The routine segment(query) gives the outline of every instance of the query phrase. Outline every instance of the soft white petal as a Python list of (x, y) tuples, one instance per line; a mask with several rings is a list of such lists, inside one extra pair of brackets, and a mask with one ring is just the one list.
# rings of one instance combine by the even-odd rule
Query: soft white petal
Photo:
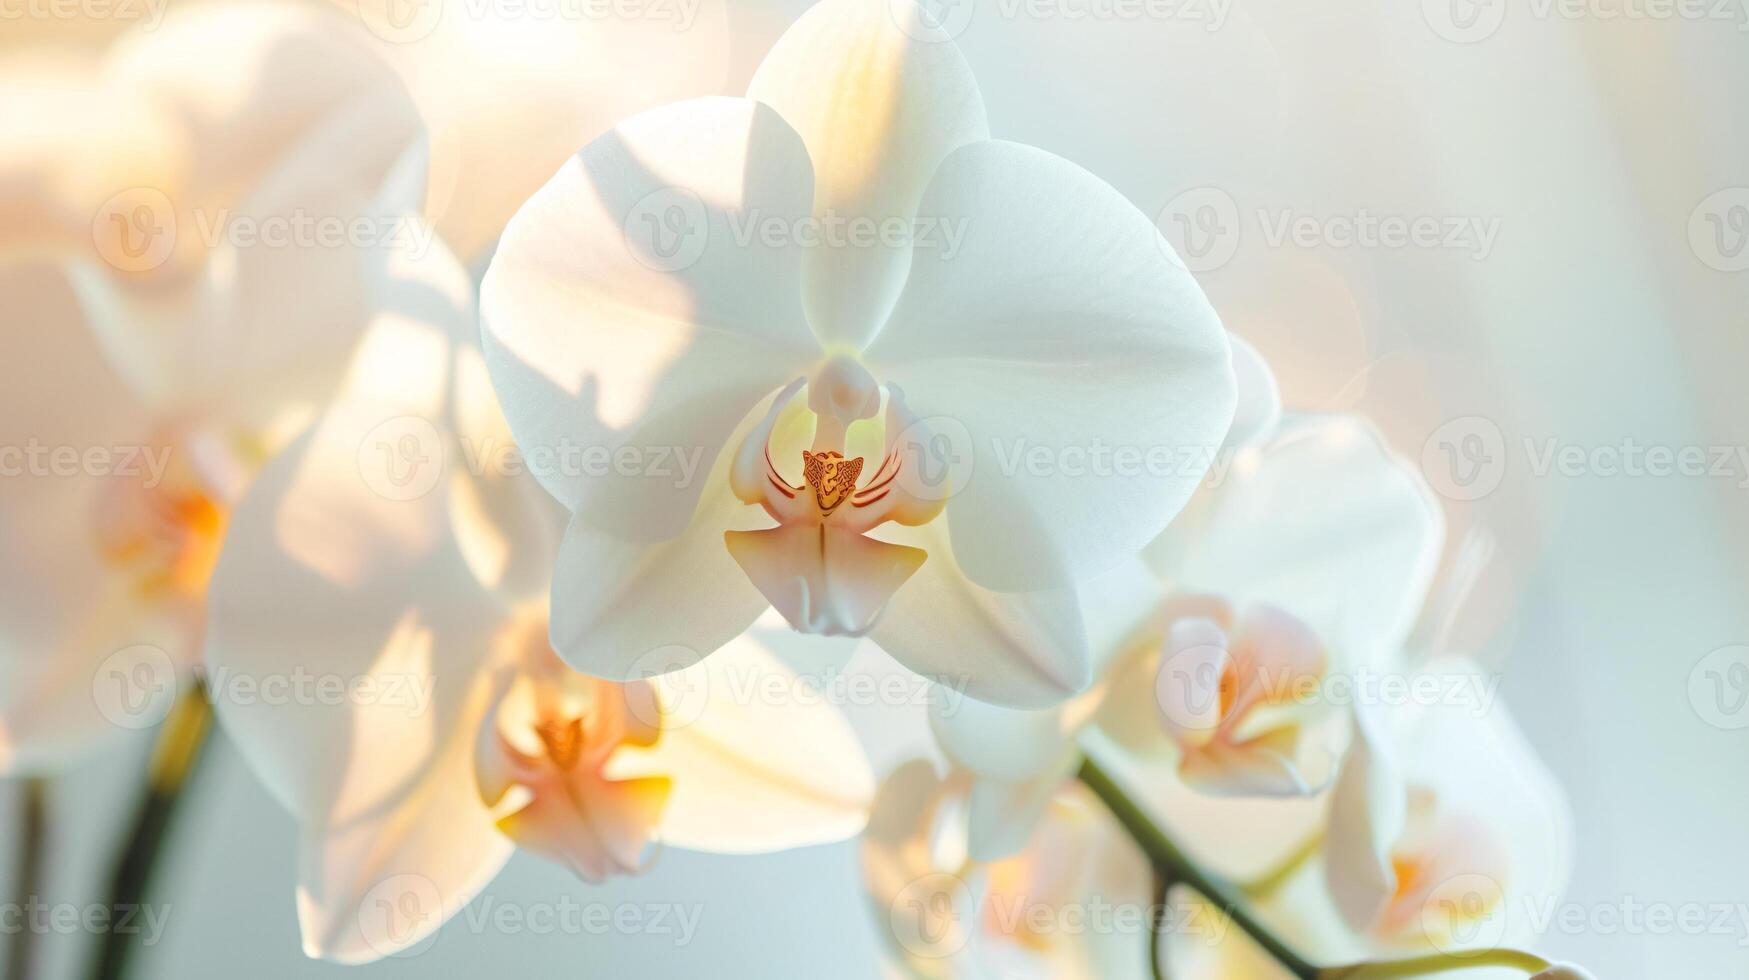
[[(824, 221), (854, 219), (872, 222), (909, 222), (936, 168), (954, 148), (988, 137), (984, 106), (970, 68), (956, 46), (909, 0), (822, 0), (792, 25), (765, 57), (751, 83), (747, 96), (774, 107), (804, 140), (815, 171), (813, 214)], [(825, 343), (860, 347), (877, 331), (904, 285), (912, 247), (909, 234), (904, 241), (809, 248), (804, 261), (806, 310), (815, 330)]]
[(1390, 452), (1370, 425), (1356, 416), (1292, 416), (1268, 443), (1241, 450), (1228, 469), (1210, 484), (1146, 553), (1154, 567), (1181, 589), (1222, 594), (1239, 606), (1264, 601), (1287, 610), (1310, 625), (1332, 652), (1333, 669), (1342, 670), (1391, 654), (1411, 630), (1427, 593), (1443, 542), (1443, 515), (1418, 471)]
[[(393, 801), (336, 822), (308, 821), (300, 841), (297, 903), (304, 950), (307, 956), (347, 964), (367, 963), (416, 947), (483, 890), (515, 850), (481, 801), (474, 778), (474, 731), (484, 721), (493, 688), (488, 677), (480, 674), (477, 685), (424, 767), (412, 774)], [(375, 734), (390, 740), (398, 735), (393, 729)]]
[(115, 225), (148, 224), (145, 259), (161, 239), (174, 248), (161, 263), (132, 268), (127, 252), (98, 246), (107, 263), (85, 263), (77, 282), (95, 324), (148, 402), (169, 412), (216, 412), (228, 420), (262, 425), (288, 404), (307, 405), (327, 395), (346, 367), (346, 356), (368, 319), (361, 253), (386, 244), (397, 233), (396, 216), (423, 193), (423, 157), (418, 116), (406, 94), (353, 33), (357, 26), (324, 12), (279, 7), (258, 11), (228, 10), (220, 6), (171, 17), (161, 29), (134, 36), (116, 50), (104, 79), (114, 90), (148, 92), (182, 131), (194, 163), (181, 183), (151, 188), (149, 200), (112, 216)]
[(427, 213), (445, 239), (469, 262), (494, 243), (512, 214), (570, 156), (617, 121), (658, 105), (720, 91), (728, 57), (725, 3), (713, 0), (650, 7), (639, 17), (535, 16), (521, 5), (435, 0), (410, 12), (392, 0), (334, 0), (337, 7), (371, 27), (377, 52), (404, 80), (429, 131), (432, 146), (431, 189)]
[[(488, 363), (509, 423), (541, 484), (585, 519), (621, 536), (660, 541), (687, 527), (704, 481), (677, 479), (675, 467), (656, 465), (655, 452), (677, 452), (698, 460), (697, 476), (709, 473), (731, 433), (758, 401), (803, 372), (819, 355), (800, 305), (800, 254), (791, 246), (767, 247), (751, 221), (793, 221), (808, 214), (813, 179), (802, 142), (774, 111), (749, 100), (716, 98), (677, 103), (633, 117), (584, 148), (523, 206), (507, 228), (484, 281), (481, 300)], [(601, 465), (617, 453), (632, 455), (633, 465)]]
[(1266, 439), (1280, 423), (1282, 412), (1281, 394), (1273, 372), (1258, 350), (1238, 334), (1229, 333), (1237, 392), (1237, 406), (1231, 428), (1227, 434), (1226, 447), (1241, 446)]
[(1393, 734), (1375, 710), (1358, 706), (1354, 713), (1354, 737), (1332, 793), (1325, 866), (1329, 888), (1336, 905), (1351, 928), (1363, 934), (1369, 931), (1398, 885), (1391, 857), (1407, 821), (1407, 787), (1403, 770), (1394, 755)]
[[(168, 464), (172, 449), (152, 438), (150, 417), (104, 358), (61, 274), (43, 265), (18, 265), (0, 272), (0, 293), (8, 297), (10, 314), (0, 331), (0, 444), (13, 449), (0, 460), (9, 472), (0, 477), (0, 548), (9, 558), (0, 565), (0, 773), (44, 769), (90, 748), (94, 740), (160, 720), (176, 690), (176, 672), (194, 659), (192, 623), (182, 610), (166, 608), (137, 593), (134, 582), (105, 560), (93, 527), (107, 487), (148, 478), (155, 461)], [(121, 718), (106, 716), (104, 706), (125, 709)]]
[(928, 556), (919, 570), (897, 592), (869, 635), (877, 645), (909, 669), (975, 698), (1001, 706), (1035, 708), (1053, 704), (1086, 688), (1091, 680), (1086, 634), (1076, 592), (1066, 588), (1024, 593), (991, 591), (970, 580), (961, 570), (947, 541), (946, 519), (941, 518), (915, 528), (883, 527), (881, 538), (924, 550)]
[(1020, 144), (987, 140), (962, 147), (944, 160), (920, 203), (918, 213), (964, 236), (955, 247), (916, 249), (904, 294), (863, 358), (877, 376), (904, 389), (912, 412), (936, 429), (964, 433), (956, 448), (962, 454), (947, 511), (958, 561), (974, 581), (1004, 591), (1042, 588), (1101, 571), (1138, 552), (1178, 512), (1202, 478), (1233, 417), (1235, 397), (1227, 336), (1194, 279), (1173, 259), (1155, 227), (1115, 190), (1065, 160)]
[[(468, 726), (471, 693), (506, 616), (505, 608), (478, 582), (455, 537), (451, 503), (454, 484), (468, 479), (454, 435), (439, 425), (451, 407), (451, 382), (467, 306), (455, 289), (460, 270), (446, 253), (427, 253), (384, 288), (398, 299), (375, 321), (355, 359), (341, 398), (304, 438), (267, 464), (235, 511), (211, 589), (206, 659), (217, 711), (227, 730), (269, 788), (303, 821), (339, 826), (396, 803), (441, 760), (451, 729)], [(370, 697), (265, 696), (266, 685), (296, 684), (301, 678), (376, 684)]]
[(1058, 792), (1072, 776), (1080, 760), (1080, 753), (1071, 742), (1060, 746), (1053, 761), (1037, 775), (1019, 782), (1006, 782), (988, 778), (977, 778), (972, 782), (968, 803), (968, 853), (971, 860), (988, 861), (1009, 857), (1025, 847)]
[(745, 631), (770, 604), (735, 561), (725, 541), (725, 533), (769, 526), (766, 514), (736, 498), (727, 480), (733, 454), (722, 454), (711, 470), (694, 478), (708, 488), (689, 526), (673, 538), (651, 544), (605, 530), (578, 514), (569, 521), (553, 572), (551, 596), (551, 632), (554, 649), (577, 670), (614, 680), (627, 680), (684, 667), (703, 659)]
[[(1497, 693), (1497, 688), (1475, 686), (1476, 698), (1452, 698), (1411, 717), (1403, 737), (1403, 769), (1410, 781), (1435, 788), (1441, 805), (1479, 816), (1506, 850), (1508, 880), (1501, 883), (1516, 900), (1539, 906), (1563, 896), (1573, 870), (1574, 817), (1563, 789), (1518, 727), (1505, 703), (1485, 700)], [(1467, 659), (1441, 658), (1424, 669), (1447, 685), (1459, 677), (1480, 685), (1497, 684), (1498, 679)], [(1507, 924), (1520, 931), (1508, 935), (1508, 942), (1525, 943), (1536, 940), (1523, 916), (1513, 916)], [(1502, 799), (1510, 799), (1513, 805), (1501, 806)]]
[(794, 692), (799, 679), (751, 636), (743, 635), (703, 662), (657, 683), (665, 711), (664, 729), (653, 748), (624, 750), (608, 764), (612, 777), (665, 776), (673, 782), (659, 829), (661, 840), (678, 847), (722, 853), (758, 853), (842, 840), (864, 829), (877, 787), (865, 755), (842, 711), (820, 698), (784, 696), (774, 702), (760, 693), (768, 688)]

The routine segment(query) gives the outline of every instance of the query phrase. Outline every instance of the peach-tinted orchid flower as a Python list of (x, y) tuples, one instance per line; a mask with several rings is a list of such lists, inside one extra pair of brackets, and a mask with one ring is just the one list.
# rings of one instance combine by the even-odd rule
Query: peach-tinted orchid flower
[[(862, 829), (875, 785), (856, 739), (837, 709), (817, 702), (783, 707), (737, 704), (725, 670), (794, 679), (750, 637), (730, 644), (720, 658), (663, 679), (616, 683), (576, 674), (556, 659), (546, 640), (545, 577), (558, 524), (557, 505), (519, 470), (483, 464), (470, 451), (508, 439), (475, 341), (473, 288), (460, 264), (438, 243), (429, 254), (399, 254), (384, 284), (388, 292), (335, 401), (303, 439), (268, 464), (236, 510), (212, 588), (206, 667), (219, 719), (259, 776), (302, 824), (297, 905), (307, 954), (348, 964), (374, 960), (418, 945), (484, 888), (518, 845), (595, 880), (645, 868), (659, 844), (732, 853), (766, 851), (845, 838)], [(346, 698), (269, 701), (232, 695), (300, 672), (345, 680)]]
[[(912, 671), (966, 680), (969, 694), (995, 702), (1042, 705), (1084, 688), (1090, 676), (1073, 583), (1135, 554), (1188, 500), (1234, 415), (1230, 346), (1211, 307), (1149, 220), (1107, 185), (1068, 162), (1032, 147), (990, 139), (979, 90), (961, 53), (907, 0), (827, 0), (810, 9), (768, 53), (745, 98), (696, 99), (640, 114), (583, 149), (512, 218), (482, 286), (485, 345), (493, 379), (524, 455), (562, 461), (596, 452), (627, 462), (604, 474), (556, 464), (537, 475), (573, 513), (554, 575), (554, 648), (579, 670), (616, 680), (650, 649), (680, 646), (703, 658), (774, 606), (800, 631), (868, 635)], [(1134, 466), (1120, 474), (1085, 467), (1092, 454), (1124, 453)], [(661, 460), (697, 459), (692, 479)]]
[[(1464, 976), (1524, 978), (1523, 968), (1467, 963), (1489, 950), (1535, 946), (1538, 911), (1561, 895), (1569, 874), (1572, 819), (1564, 795), (1501, 705), (1453, 704), (1361, 710), (1354, 741), (1330, 799), (1327, 836), (1315, 855), (1254, 904), (1252, 911), (1269, 929), (1314, 963), (1338, 965), (1443, 957)], [(1236, 929), (1217, 945), (1168, 937), (1161, 950), (1167, 975), (1188, 980), (1288, 980), (1289, 974)], [(1477, 676), (1478, 667), (1469, 661), (1441, 657), (1425, 666), (1427, 675), (1447, 680)], [(1584, 978), (1576, 968), (1552, 966), (1536, 978)], [(1228, 846), (1241, 846), (1243, 835), (1232, 834)]]
[(4, 332), (4, 444), (22, 454), (0, 480), (0, 537), (10, 552), (0, 597), (0, 773), (57, 766), (105, 732), (148, 726), (162, 715), (199, 646), (205, 591), (233, 506), (259, 465), (333, 389), (367, 316), (366, 283), (381, 264), (372, 242), (288, 241), (280, 248), (238, 239), (224, 229), (293, 217), (351, 219), (423, 192), (416, 117), (391, 76), (335, 18), (283, 4), (195, 6), (80, 56), (19, 58), (0, 74), (0, 257), (8, 317)]
[(1025, 847), (1007, 858), (986, 862), (972, 859), (966, 849), (968, 773), (956, 772), (942, 779), (927, 760), (903, 764), (883, 783), (863, 843), (863, 874), (889, 968), (894, 975), (915, 978), (1146, 978), (1150, 916), (1156, 912), (1151, 869), (1146, 858), (1094, 796), (1078, 784), (1065, 784), (1054, 791)]
[[(1521, 946), (1533, 939), (1531, 910), (1559, 896), (1570, 876), (1572, 819), (1563, 793), (1500, 703), (1485, 706), (1446, 704), (1357, 709), (1356, 737), (1332, 796), (1325, 872), (1335, 904), (1350, 926), (1381, 949), (1457, 951), (1498, 946)], [(1481, 677), (1482, 669), (1469, 661), (1442, 659), (1429, 664), (1424, 672), (1439, 677)]]
[[(978, 774), (992, 796), (1039, 799), (1038, 783), (1060, 780), (1089, 741), (1098, 744), (1114, 768), (1137, 767), (1146, 774), (1127, 782), (1174, 798), (1159, 811), (1199, 857), (1209, 858), (1197, 841), (1256, 821), (1256, 813), (1279, 814), (1301, 829), (1283, 829), (1277, 842), (1243, 852), (1291, 849), (1319, 817), (1316, 805), (1300, 805), (1329, 784), (1341, 751), (1346, 714), (1322, 695), (1329, 675), (1369, 667), (1385, 671), (1409, 635), (1428, 588), (1443, 536), (1440, 512), (1417, 472), (1389, 452), (1363, 420), (1340, 416), (1292, 416), (1265, 439), (1235, 448), (1230, 466), (1210, 482), (1136, 566), (1096, 581), (1083, 605), (1101, 678), (1086, 694), (1044, 711), (1017, 711), (969, 701), (950, 711), (943, 702), (931, 716), (936, 735), (950, 757)], [(974, 846), (983, 855), (999, 854), (1023, 840), (1029, 815), (1011, 807), (999, 822), (979, 823)], [(1258, 805), (1261, 797), (1279, 798), (1285, 805)]]

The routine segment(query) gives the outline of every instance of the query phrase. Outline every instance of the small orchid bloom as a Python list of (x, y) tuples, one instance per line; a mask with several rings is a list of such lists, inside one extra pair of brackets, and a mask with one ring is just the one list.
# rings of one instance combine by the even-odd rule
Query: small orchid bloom
[[(61, 71), (29, 72), (8, 81), (43, 135), (12, 149), (0, 138), (1, 186), (35, 200), (14, 251), (63, 261), (87, 315), (123, 376), (152, 410), (171, 416), (216, 417), (248, 427), (272, 426), (292, 407), (312, 412), (336, 381), (368, 312), (363, 307), (370, 264), (360, 258), (400, 232), (391, 218), (424, 195), (425, 157), (418, 113), (390, 70), (370, 55), (360, 27), (337, 14), (290, 5), (216, 3), (169, 11), (161, 25), (124, 34), (75, 83)], [(27, 108), (43, 92), (47, 107)]]
[[(663, 679), (617, 683), (576, 674), (558, 660), (547, 641), (546, 576), (558, 524), (557, 505), (519, 470), (480, 466), (468, 450), (508, 440), (475, 339), (473, 288), (460, 264), (440, 245), (425, 254), (398, 252), (383, 285), (386, 293), (337, 397), (306, 435), (267, 465), (237, 507), (211, 590), (206, 667), (217, 715), (253, 769), (300, 822), (298, 909), (306, 954), (343, 963), (369, 962), (419, 944), (487, 886), (517, 846), (555, 861), (591, 881), (644, 870), (662, 845), (745, 854), (843, 839), (862, 830), (875, 783), (850, 726), (836, 709), (817, 701), (780, 707), (737, 704), (733, 677), (795, 679), (750, 636), (729, 645), (717, 659)], [(300, 674), (342, 680), (347, 697), (269, 700), (244, 695)]]
[[(1374, 975), (1355, 965), (1446, 957), (1445, 968), (1479, 976), (1524, 977), (1522, 967), (1492, 967), (1477, 957), (1490, 950), (1534, 946), (1535, 910), (1558, 897), (1570, 872), (1571, 815), (1562, 792), (1500, 704), (1456, 703), (1359, 710), (1354, 741), (1329, 800), (1326, 835), (1314, 858), (1299, 865), (1268, 893), (1254, 899), (1250, 910), (1267, 928), (1312, 962), (1332, 965), (1330, 977)], [(1242, 977), (1287, 980), (1290, 974), (1236, 929), (1216, 944), (1167, 935), (1161, 947), (1165, 975), (1193, 980)], [(1481, 676), (1472, 661), (1440, 657), (1426, 666), (1427, 675), (1445, 682)], [(1584, 980), (1588, 975), (1574, 967), (1551, 966), (1532, 980)], [(1378, 975), (1416, 975), (1382, 970)]]
[(999, 703), (1044, 705), (1085, 687), (1088, 667), (1074, 584), (1129, 557), (1154, 537), (1192, 494), (1208, 461), (1107, 472), (1085, 468), (1090, 453), (1181, 460), (1218, 445), (1235, 412), (1230, 345), (1207, 301), (1149, 221), (1111, 188), (1068, 162), (1031, 147), (990, 139), (978, 88), (960, 52), (907, 0), (826, 0), (809, 10), (770, 51), (745, 97), (681, 102), (631, 118), (572, 158), (510, 221), (482, 286), (486, 356), (517, 442), (547, 489), (573, 512), (553, 578), (553, 645), (573, 666), (618, 680), (650, 649), (682, 647), (703, 658), (775, 606), (798, 631), (869, 636), (914, 672), (965, 680), (970, 694)]
[[(1332, 796), (1325, 869), (1331, 894), (1346, 923), (1380, 950), (1433, 948), (1443, 952), (1523, 944), (1534, 938), (1528, 909), (1559, 896), (1570, 874), (1571, 815), (1559, 786), (1521, 735), (1503, 704), (1486, 705), (1415, 705), (1385, 710), (1359, 708), (1355, 739)], [(1441, 678), (1482, 677), (1481, 669), (1468, 661), (1438, 660), (1425, 671)]]
[[(1258, 807), (1257, 798), (1310, 799), (1329, 784), (1342, 748), (1347, 715), (1323, 696), (1330, 675), (1369, 667), (1387, 671), (1412, 629), (1430, 582), (1443, 537), (1440, 511), (1416, 471), (1389, 452), (1363, 420), (1338, 416), (1296, 416), (1260, 441), (1234, 447), (1232, 459), (1133, 568), (1121, 568), (1085, 589), (1083, 615), (1101, 672), (1089, 692), (1046, 711), (1016, 711), (974, 702), (933, 711), (932, 724), (946, 754), (1008, 793), (1036, 797), (1036, 781), (1060, 779), (1064, 757), (1095, 741), (1113, 768), (1137, 767), (1146, 773), (1129, 782), (1175, 799), (1154, 803), (1194, 849), (1198, 840), (1255, 823), (1256, 812), (1291, 812), (1295, 825), (1317, 819), (1316, 806)], [(992, 854), (1015, 845), (1018, 826), (982, 825), (974, 847)], [(1246, 853), (1293, 847), (1299, 836), (1284, 829), (1271, 847), (1238, 849)], [(1207, 813), (1205, 826), (1192, 829), (1180, 821)]]
[(154, 31), (128, 34), (106, 51), (96, 72), (49, 60), (0, 76), (0, 114), (23, 113), (32, 126), (0, 126), (0, 196), (22, 191), (32, 202), (0, 243), (10, 321), (4, 330), (4, 442), (21, 456), (0, 483), (0, 534), (11, 551), (0, 607), (0, 772), (35, 771), (65, 762), (102, 734), (154, 724), (197, 657), (207, 585), (234, 505), (258, 467), (327, 396), (365, 320), (364, 284), (375, 272), (376, 250), (316, 241), (269, 248), (217, 234), (217, 224), (278, 216), (353, 217), (377, 202), (418, 196), (417, 120), (387, 73), (323, 17), (289, 8), (213, 4), (172, 16)]
[[(1052, 977), (1144, 978), (1149, 976), (1146, 953), (1155, 899), (1150, 865), (1094, 796), (1078, 784), (1065, 784), (1053, 792), (1030, 839), (1017, 854), (992, 862), (975, 861), (967, 851), (968, 774), (961, 771), (940, 778), (930, 762), (917, 760), (900, 767), (883, 784), (862, 843), (865, 882), (891, 969), (898, 975), (917, 978)], [(1088, 921), (1092, 905), (1122, 911), (1134, 930)]]

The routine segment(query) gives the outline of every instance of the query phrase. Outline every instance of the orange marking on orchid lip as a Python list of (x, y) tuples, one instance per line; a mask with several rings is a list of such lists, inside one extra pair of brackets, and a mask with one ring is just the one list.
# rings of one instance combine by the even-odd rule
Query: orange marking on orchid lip
[(776, 489), (787, 497), (793, 499), (796, 493), (790, 488), (779, 480), (773, 475), (768, 474), (768, 478), (771, 483)]
[[(899, 454), (890, 452), (883, 459), (881, 466), (871, 478), (871, 483), (880, 480), (883, 475), (887, 473), (888, 466), (899, 461)], [(897, 476), (897, 468), (895, 468), (893, 476)]]
[(534, 725), (535, 731), (546, 749), (549, 757), (560, 769), (569, 770), (576, 766), (582, 754), (584, 737), (581, 717), (567, 721), (543, 720)]
[(861, 499), (856, 499), (852, 501), (852, 507), (859, 508), (869, 506), (887, 496), (890, 490), (884, 490), (873, 498)]
[(880, 475), (886, 471), (887, 462), (895, 458), (889, 455), (888, 460), (883, 462), (882, 466), (870, 483), (857, 492), (857, 496), (864, 496), (874, 491), (883, 489), (896, 479), (901, 468), (895, 467), (892, 472), (884, 477)]
[(864, 463), (863, 457), (846, 460), (841, 453), (833, 451), (815, 453), (804, 450), (804, 478), (809, 486), (814, 489), (817, 503), (823, 514), (829, 515), (855, 491), (855, 485)]

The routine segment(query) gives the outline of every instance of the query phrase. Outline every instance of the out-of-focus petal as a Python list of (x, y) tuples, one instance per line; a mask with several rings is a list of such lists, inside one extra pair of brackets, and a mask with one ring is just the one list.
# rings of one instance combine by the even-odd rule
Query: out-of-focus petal
[(774, 111), (749, 100), (714, 98), (673, 104), (632, 118), (584, 148), (520, 209), (507, 228), (481, 288), (487, 361), (507, 419), (542, 485), (584, 519), (622, 536), (657, 541), (680, 533), (691, 519), (704, 481), (676, 479), (671, 453), (686, 454), (707, 474), (735, 428), (762, 398), (805, 371), (819, 353), (800, 306), (800, 253), (791, 245), (772, 247), (757, 232), (756, 222), (800, 220), (810, 211), (812, 176), (803, 143)]
[(1112, 567), (1155, 537), (1195, 490), (1232, 421), (1235, 397), (1227, 335), (1205, 297), (1148, 220), (1109, 186), (1065, 160), (1020, 144), (984, 140), (953, 151), (938, 169), (917, 210), (944, 229), (942, 248), (915, 249), (909, 279), (890, 319), (863, 355), (875, 375), (904, 389), (911, 410), (933, 429), (963, 433), (962, 461), (947, 509), (957, 561), (974, 582), (1007, 591), (1047, 588)]
[[(267, 464), (236, 509), (208, 598), (207, 664), (219, 717), (265, 783), (305, 823), (341, 824), (399, 800), (403, 790), (436, 764), (451, 728), (473, 728), (461, 712), (472, 703), (473, 678), (489, 660), (506, 610), (476, 579), (454, 536), (450, 500), (454, 483), (468, 479), (453, 435), (432, 421), (447, 418), (454, 367), (468, 310), (465, 275), (445, 251), (412, 257), (384, 287), (387, 306), (368, 332), (336, 403), (301, 440)], [(280, 682), (312, 674), (377, 684), (370, 698), (292, 699), (282, 704), (227, 696), (232, 683)]]
[[(0, 272), (0, 292), (8, 297), (9, 311), (0, 339), (0, 446), (13, 447), (0, 455), (0, 549), (10, 557), (0, 567), (0, 773), (48, 768), (89, 747), (93, 739), (160, 720), (177, 688), (177, 671), (193, 659), (194, 625), (186, 610), (155, 602), (107, 560), (93, 525), (106, 492), (130, 481), (153, 481), (172, 461), (172, 448), (153, 439), (143, 407), (115, 374), (85, 326), (71, 291), (57, 272), (43, 265), (17, 265)], [(107, 717), (103, 707), (124, 711), (121, 717)]]
[[(509, 858), (515, 847), (499, 830), (478, 796), (472, 775), (474, 741), (469, 726), (480, 724), (490, 703), (490, 680), (482, 674), (471, 691), (459, 692), (466, 704), (443, 722), (448, 726), (422, 765), (410, 772), (394, 797), (340, 820), (307, 819), (300, 845), (297, 902), (304, 952), (311, 957), (350, 965), (373, 962), (420, 944), (484, 889)], [(354, 765), (363, 768), (406, 735), (395, 724), (381, 729), (360, 723)]]
[(1338, 660), (1336, 671), (1390, 656), (1412, 629), (1430, 584), (1443, 542), (1443, 517), (1420, 473), (1388, 450), (1368, 423), (1352, 416), (1299, 416), (1288, 419), (1270, 442), (1240, 451), (1227, 471), (1200, 492), (1196, 500), (1146, 552), (1151, 565), (1181, 588), (1222, 594), (1239, 606), (1262, 602), (1279, 606), (1310, 625)]
[(495, 242), (510, 217), (573, 153), (620, 120), (658, 105), (720, 92), (728, 58), (726, 14), (723, 0), (706, 0), (645, 9), (642, 16), (535, 16), (520, 6), (439, 0), (420, 6), (411, 16), (393, 0), (334, 0), (341, 9), (363, 20), (376, 39), (375, 50), (404, 80), (428, 130), (432, 148), (430, 196), (425, 214), (461, 257), (470, 263)]
[(1081, 758), (1078, 750), (1072, 742), (1059, 746), (1055, 758), (1037, 775), (1020, 782), (1004, 782), (988, 778), (973, 779), (968, 802), (968, 853), (973, 860), (988, 861), (1009, 857), (1022, 849), (1032, 837), (1041, 817), (1072, 775)]
[[(910, 222), (929, 181), (944, 158), (959, 146), (988, 137), (984, 106), (970, 68), (954, 44), (909, 0), (825, 0), (805, 12), (769, 51), (750, 84), (748, 97), (773, 106), (803, 139), (815, 171), (813, 214), (823, 221), (851, 219), (883, 223)], [(875, 240), (863, 245), (811, 248), (804, 259), (805, 301), (810, 322), (825, 344), (861, 347), (878, 330), (904, 285), (913, 244), (908, 233), (902, 243)]]
[(1281, 394), (1272, 369), (1256, 348), (1236, 333), (1229, 333), (1237, 393), (1237, 406), (1231, 427), (1227, 435), (1224, 448), (1245, 445), (1266, 439), (1280, 423), (1282, 412)]
[(1407, 822), (1407, 784), (1390, 742), (1394, 735), (1374, 711), (1361, 707), (1354, 712), (1354, 737), (1332, 793), (1325, 865), (1330, 892), (1342, 916), (1355, 931), (1365, 933), (1371, 928), (1398, 885), (1391, 855)]
[[(841, 712), (822, 698), (795, 695), (800, 680), (751, 636), (743, 635), (705, 661), (656, 683), (663, 700), (664, 728), (653, 747), (624, 749), (607, 764), (609, 777), (664, 776), (673, 782), (660, 823), (661, 840), (674, 846), (720, 853), (758, 853), (841, 840), (859, 833), (865, 826), (875, 794), (875, 781), (860, 743)], [(764, 692), (775, 688), (785, 694), (772, 704)]]

